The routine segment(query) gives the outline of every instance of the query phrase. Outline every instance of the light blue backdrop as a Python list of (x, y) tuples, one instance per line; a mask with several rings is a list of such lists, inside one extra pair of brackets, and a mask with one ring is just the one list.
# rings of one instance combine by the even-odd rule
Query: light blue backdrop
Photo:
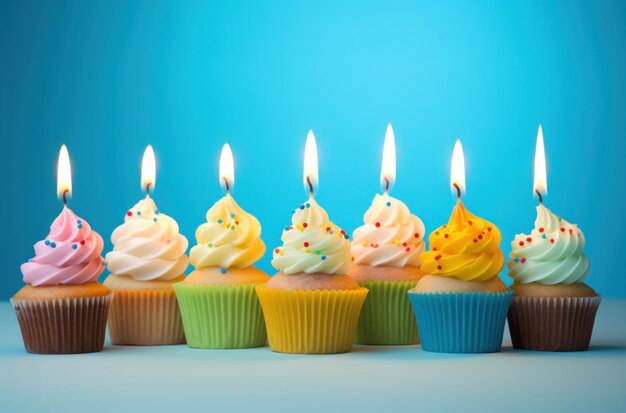
[[(405, 201), (424, 221), (429, 231), (447, 221), (454, 199), (448, 187), (450, 158), (455, 138), (463, 139), (467, 166), (467, 207), (501, 227), (505, 254), (515, 233), (531, 229), (535, 212), (532, 194), (532, 161), (538, 123), (543, 123), (548, 159), (550, 193), (545, 204), (584, 230), (593, 267), (588, 282), (607, 297), (626, 296), (626, 278), (623, 271), (626, 132), (626, 3), (622, 1), (521, 1), (427, 2), (186, 2), (135, 1), (3, 2), (0, 6), (0, 137), (2, 141), (2, 276), (0, 280), (0, 298), (7, 299), (22, 286), (19, 265), (32, 256), (32, 243), (43, 238), (62, 205), (55, 198), (55, 162), (60, 144), (67, 143), (74, 167), (74, 196), (70, 206), (107, 239), (132, 205), (143, 195), (139, 187), (140, 160), (144, 147), (151, 142), (157, 154), (158, 174), (155, 198), (160, 209), (177, 219), (182, 232), (191, 240), (208, 207), (222, 195), (217, 178), (218, 153), (225, 140), (233, 146), (237, 177), (234, 195), (241, 205), (260, 219), (268, 251), (279, 244), (282, 227), (289, 222), (291, 211), (306, 198), (301, 182), (302, 156), (306, 132), (313, 128), (318, 140), (320, 171), (319, 200), (336, 223), (351, 231), (359, 224), (377, 189), (383, 138), (387, 121), (395, 126), (398, 154), (398, 177), (393, 195)], [(271, 272), (269, 251), (259, 265)]]

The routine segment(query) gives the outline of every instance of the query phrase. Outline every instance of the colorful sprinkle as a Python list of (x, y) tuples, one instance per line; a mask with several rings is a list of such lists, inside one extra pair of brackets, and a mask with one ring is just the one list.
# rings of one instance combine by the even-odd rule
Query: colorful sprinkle
[(343, 236), (345, 234), (345, 230), (342, 230), (340, 231)]
[(317, 250), (316, 253), (316, 255), (321, 255), (321, 251), (319, 250)]
[(80, 219), (78, 219), (77, 222), (77, 224), (82, 224), (82, 220)]
[(542, 233), (542, 239), (546, 239), (547, 237), (548, 236), (544, 233), (543, 235)]
[(329, 231), (330, 236), (331, 235), (334, 234), (334, 231), (330, 230), (332, 231)]
[(419, 233), (415, 233), (414, 236), (415, 238), (419, 238), (420, 236), (420, 234)]
[(437, 270), (441, 270), (442, 268), (443, 267), (439, 265), (438, 267), (437, 265)]
[(284, 256), (284, 251), (280, 251), (279, 255), (282, 256)]
[(540, 233), (543, 233), (545, 231), (543, 227), (540, 227), (539, 230)]
[(235, 227), (233, 224), (230, 228), (230, 230), (234, 230), (235, 228)]
[(304, 205), (300, 205), (299, 208), (300, 210), (304, 210), (305, 206)]
[(160, 211), (159, 210), (155, 210), (154, 213), (158, 215), (159, 213), (160, 215)]
[(326, 227), (326, 231), (328, 232), (332, 229), (330, 227)]
[(408, 243), (407, 242), (403, 242), (402, 244), (404, 247), (408, 246)]
[(348, 234), (344, 234), (344, 238), (347, 239), (349, 239), (349, 235)]
[(137, 211), (137, 215), (140, 216), (141, 215), (141, 211)]
[(310, 208), (311, 204), (310, 206), (310, 203), (307, 203), (305, 204), (306, 208)]
[(471, 220), (468, 220), (468, 225), (472, 225), (473, 224)]
[(280, 253), (280, 249), (278, 248), (277, 248), (273, 251), (277, 254)]
[(386, 204), (387, 207), (390, 207), (391, 206), (391, 202), (388, 201)]
[(405, 250), (406, 252), (410, 252), (411, 248), (409, 247), (408, 246)]
[(81, 240), (80, 243), (81, 245), (85, 245), (85, 240)]
[(531, 237), (527, 237), (526, 240), (528, 242), (532, 242), (532, 238)]
[(375, 225), (376, 227), (380, 227), (381, 223), (380, 225), (380, 222), (376, 222)]
[(478, 239), (483, 239), (483, 235), (479, 234), (478, 237)]
[(524, 246), (524, 242), (522, 241), (520, 241), (519, 244), (520, 246)]
[(396, 239), (395, 241), (394, 239), (394, 243), (395, 245), (399, 245), (400, 243), (400, 241)]
[(56, 248), (56, 243), (55, 242), (51, 242), (50, 245), (52, 248)]
[(308, 223), (304, 222), (303, 221), (302, 225), (305, 229), (306, 228), (308, 227)]
[(218, 224), (222, 224), (223, 222), (223, 220), (222, 219), (218, 219), (217, 222)]
[(153, 220), (156, 224), (157, 221), (157, 218), (155, 217), (154, 216)]
[(487, 229), (488, 231), (492, 231), (492, 227), (488, 227)]
[(132, 212), (131, 211), (127, 211), (126, 215), (130, 217), (131, 215), (132, 217)]
[(553, 243), (556, 241), (553, 239), (551, 239), (550, 242)]
[(479, 242), (478, 241), (478, 239), (474, 238), (473, 241), (475, 243)]
[(227, 272), (227, 269), (225, 268), (221, 268), (221, 270), (220, 270), (222, 274), (223, 274)]
[(239, 223), (236, 219), (235, 224), (235, 225), (239, 225)]
[(565, 228), (561, 228), (561, 230), (560, 228), (561, 232), (565, 232)]
[(310, 249), (308, 248), (306, 248), (305, 251), (306, 253), (310, 253)]
[(520, 261), (521, 263), (525, 263), (526, 261), (526, 259), (525, 258), (521, 258)]
[(235, 218), (235, 213), (233, 212), (231, 212), (230, 215), (231, 218)]
[(519, 259), (518, 258), (514, 258), (514, 262), (517, 263), (519, 262)]
[(79, 247), (75, 244), (72, 244), (72, 249), (76, 249)]
[(214, 246), (213, 245), (211, 242), (208, 242), (207, 244), (208, 245), (206, 246), (210, 248)]
[(444, 237), (444, 238), (448, 239), (446, 238), (449, 238), (449, 234), (445, 234)]
[(434, 259), (437, 260), (441, 259), (443, 257), (439, 254), (435, 256)]
[(309, 247), (310, 244), (308, 244), (310, 243), (305, 241), (303, 245), (305, 246), (303, 247)]
[(432, 251), (437, 251), (437, 247), (432, 247)]
[(326, 256), (322, 256), (321, 258), (322, 260), (326, 260), (327, 257)]
[(363, 247), (367, 247), (367, 243), (365, 242), (363, 242), (362, 245)]
[(52, 243), (50, 241), (46, 239), (45, 242), (44, 240), (45, 245), (49, 245)]

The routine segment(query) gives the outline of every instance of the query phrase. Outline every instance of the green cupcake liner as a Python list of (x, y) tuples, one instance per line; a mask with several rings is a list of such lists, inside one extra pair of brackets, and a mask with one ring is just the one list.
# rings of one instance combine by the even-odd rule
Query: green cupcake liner
[(255, 290), (256, 284), (226, 285), (187, 285), (183, 283), (176, 283), (174, 288), (179, 304), (187, 343), (191, 348), (214, 349), (228, 349), (261, 347), (266, 344), (267, 336), (263, 313)]
[(355, 343), (370, 345), (407, 345), (420, 343), (415, 315), (407, 295), (407, 291), (415, 287), (416, 281), (359, 281), (360, 286), (370, 290), (362, 308), (359, 319)]

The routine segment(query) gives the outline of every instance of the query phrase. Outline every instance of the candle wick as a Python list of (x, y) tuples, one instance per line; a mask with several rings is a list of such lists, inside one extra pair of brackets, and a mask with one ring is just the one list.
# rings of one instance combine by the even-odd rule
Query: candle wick
[(455, 188), (457, 192), (457, 199), (460, 203), (461, 197), (461, 190), (458, 184), (457, 183), (453, 183), (453, 185)]
[(69, 191), (68, 189), (65, 189), (62, 194), (62, 198), (64, 206), (67, 206), (67, 195)]
[(390, 183), (388, 178), (386, 177), (382, 178), (385, 180), (385, 188), (384, 193), (387, 194), (388, 194), (389, 190)]
[(150, 189), (151, 183), (147, 183), (146, 188), (146, 196), (149, 197), (150, 193)]
[(542, 195), (540, 191), (537, 189), (535, 189), (535, 192), (537, 195), (538, 196), (540, 205), (544, 204), (543, 203)]
[(227, 193), (231, 192), (230, 191), (229, 183), (226, 177), (224, 177), (222, 178), (225, 184), (225, 188)]
[(308, 177), (307, 175), (306, 180), (309, 187), (310, 195), (312, 198), (314, 194), (313, 186), (309, 176)]

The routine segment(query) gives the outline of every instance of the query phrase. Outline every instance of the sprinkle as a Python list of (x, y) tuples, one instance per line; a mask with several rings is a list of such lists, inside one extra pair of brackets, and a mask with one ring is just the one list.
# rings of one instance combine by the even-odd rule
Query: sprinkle
[(281, 249), (277, 248), (273, 251), (277, 254), (281, 251), (279, 250)]
[(345, 234), (345, 230), (342, 230), (340, 231), (343, 236)]
[(542, 239), (546, 239), (547, 237), (548, 236), (544, 233), (542, 236)]
[(441, 259), (443, 257), (439, 254), (435, 256), (434, 259), (437, 260)]
[(472, 225), (472, 221), (470, 220), (468, 220), (468, 225)]
[(80, 225), (77, 225), (77, 227), (79, 230), (82, 229), (83, 225), (82, 227), (82, 224), (78, 224)]
[(325, 256), (321, 256), (322, 261), (323, 260), (326, 260), (327, 257)]
[(280, 251), (279, 255), (282, 256), (284, 256), (284, 251)]
[(569, 233), (572, 234), (573, 233), (573, 229), (569, 229)]
[(305, 206), (304, 205), (300, 205), (299, 208), (300, 210), (304, 210)]
[(50, 241), (46, 239), (45, 242), (44, 240), (45, 245), (49, 245), (52, 243)]
[(235, 228), (235, 226), (233, 225), (229, 228), (232, 230), (236, 229)]
[(351, 261), (354, 261), (355, 259), (355, 258), (353, 255), (351, 258)]
[(409, 247), (408, 246), (405, 250), (406, 252), (410, 252), (411, 248)]
[(287, 227), (284, 228), (284, 231), (289, 231), (291, 228), (287, 226)]
[(450, 235), (446, 234), (444, 236), (446, 239), (450, 237), (448, 236)]
[(309, 247), (310, 244), (308, 244), (310, 243), (305, 241), (303, 245), (305, 246), (303, 247)]
[(437, 251), (437, 247), (432, 247), (432, 251)]
[(550, 242), (553, 243), (556, 241), (553, 239), (551, 239)]
[(207, 245), (209, 248), (213, 247), (213, 244), (210, 242), (208, 242)]
[(386, 204), (387, 207), (390, 207), (391, 206), (391, 202), (388, 201)]
[(141, 211), (137, 211), (137, 215), (140, 216), (141, 215)]
[(528, 242), (532, 242), (532, 238), (531, 237), (527, 237), (526, 240)]
[(220, 270), (222, 274), (223, 274), (227, 272), (227, 269), (225, 268), (221, 268), (221, 270)]
[(305, 204), (306, 208), (310, 208), (311, 204), (309, 203), (307, 203)]
[(160, 215), (160, 211), (158, 209), (153, 212), (158, 215), (159, 213)]
[(438, 267), (437, 265), (437, 270), (441, 270), (442, 268), (443, 267), (439, 265)]
[(478, 241), (475, 237), (473, 240), (474, 243), (477, 243)]
[(565, 232), (565, 228), (561, 228), (561, 230), (560, 228), (561, 232)]
[(56, 243), (55, 242), (51, 242), (50, 245), (52, 248), (56, 248)]
[(239, 223), (236, 219), (235, 224), (235, 225), (239, 225)]
[(320, 249), (319, 251), (318, 249), (316, 252), (316, 255), (320, 255), (321, 253)]
[(524, 242), (522, 241), (520, 241), (519, 244), (520, 246), (524, 246)]
[(362, 245), (363, 247), (367, 247), (367, 243), (363, 242)]
[(395, 245), (399, 245), (400, 243), (400, 241), (396, 239), (395, 241), (394, 239), (394, 243)]
[(81, 240), (80, 243), (81, 245), (85, 245), (85, 240)]
[(222, 224), (223, 222), (223, 220), (222, 219), (218, 219), (217, 222), (218, 224)]
[(329, 231), (330, 236), (331, 235), (334, 234), (334, 231), (330, 230), (332, 231)]
[(308, 223), (304, 222), (303, 221), (302, 225), (305, 229), (306, 228), (308, 227)]
[(539, 230), (540, 233), (543, 233), (545, 231), (543, 227), (540, 227)]
[(231, 218), (235, 218), (235, 213), (233, 212), (231, 212), (230, 215)]
[(82, 220), (80, 219), (78, 219), (77, 222), (77, 224), (82, 224)]
[(414, 236), (415, 238), (419, 238), (420, 236), (420, 234), (419, 233), (415, 233)]
[(76, 249), (79, 247), (75, 244), (72, 244), (72, 249)]
[(349, 235), (348, 234), (344, 234), (344, 238), (347, 239), (349, 239)]
[(439, 231), (437, 231), (436, 230), (435, 235), (439, 235)]
[(408, 244), (407, 242), (403, 242), (402, 244), (405, 248)]
[(310, 249), (306, 248), (305, 251), (306, 253), (310, 253)]
[(376, 222), (375, 225), (376, 227), (380, 227), (381, 223), (380, 225), (380, 222)]
[(126, 215), (130, 217), (131, 215), (132, 217), (132, 211), (127, 211)]
[(487, 229), (488, 231), (492, 231), (492, 227), (488, 227)]
[(157, 221), (157, 218), (155, 217), (154, 216), (153, 220), (156, 224)]
[(331, 228), (330, 227), (326, 227), (326, 230), (327, 232), (331, 230)]
[(479, 234), (478, 237), (478, 239), (483, 239), (483, 235)]
[(520, 261), (521, 263), (525, 263), (526, 262), (526, 258), (521, 258)]
[(514, 262), (517, 263), (519, 262), (519, 259), (518, 258), (514, 258)]

